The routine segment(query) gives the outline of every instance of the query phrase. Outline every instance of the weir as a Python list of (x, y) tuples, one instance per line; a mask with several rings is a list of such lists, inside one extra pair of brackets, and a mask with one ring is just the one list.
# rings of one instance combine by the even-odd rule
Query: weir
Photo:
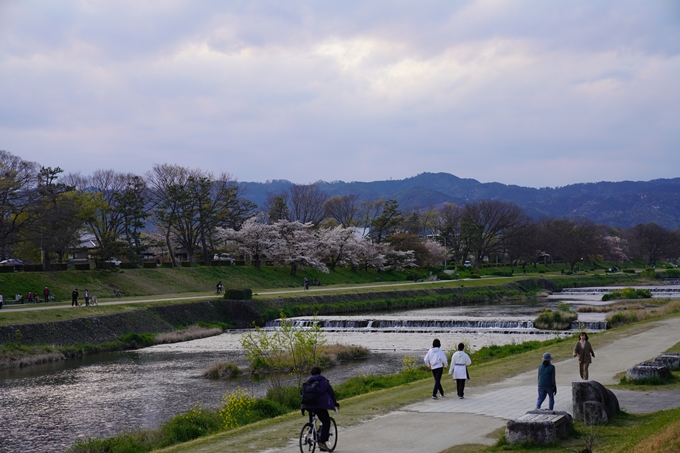
[[(565, 288), (558, 294), (562, 296), (600, 296), (604, 294), (610, 293), (614, 290), (619, 290), (624, 287), (591, 287), (589, 288)], [(680, 286), (676, 285), (671, 286), (652, 286), (640, 287), (632, 286), (636, 289), (644, 289), (649, 290), (653, 297), (658, 298), (680, 298)]]
[[(495, 332), (524, 333), (539, 333), (544, 331), (535, 328), (532, 320), (522, 319), (513, 319), (494, 320), (486, 318), (482, 319), (439, 319), (435, 320), (429, 319), (400, 319), (378, 318), (363, 319), (359, 318), (332, 319), (299, 317), (289, 319), (295, 327), (310, 328), (316, 323), (323, 329), (328, 331), (353, 329), (358, 330), (417, 332), (438, 332), (456, 330), (465, 331), (469, 330)], [(571, 330), (587, 329), (591, 331), (606, 330), (607, 326), (606, 321), (595, 321), (581, 322), (577, 321), (571, 324)], [(266, 326), (271, 328), (280, 327), (282, 319), (267, 322)]]

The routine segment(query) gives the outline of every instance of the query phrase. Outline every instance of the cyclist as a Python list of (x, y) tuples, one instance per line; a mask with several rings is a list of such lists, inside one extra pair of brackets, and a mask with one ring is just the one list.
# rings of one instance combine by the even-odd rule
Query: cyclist
[(316, 403), (302, 403), (301, 409), (303, 416), (306, 410), (315, 413), (318, 417), (322, 424), (321, 432), (318, 441), (318, 445), (321, 451), (329, 451), (329, 447), (325, 444), (328, 441), (330, 428), (330, 417), (328, 411), (330, 409), (334, 409), (339, 406), (333, 389), (330, 383), (325, 377), (321, 375), (321, 369), (318, 367), (313, 367), (311, 371), (311, 375), (307, 380), (308, 383), (318, 382), (319, 394)]

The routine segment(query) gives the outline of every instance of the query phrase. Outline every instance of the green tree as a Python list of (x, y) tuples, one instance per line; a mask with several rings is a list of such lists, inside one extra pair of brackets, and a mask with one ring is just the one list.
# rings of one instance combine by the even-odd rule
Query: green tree
[(27, 229), (37, 220), (34, 210), (38, 195), (36, 189), (39, 170), (38, 164), (26, 161), (8, 152), (0, 150), (0, 259), (6, 259), (12, 257), (13, 247), (24, 240)]
[(85, 219), (81, 216), (82, 206), (74, 187), (59, 182), (59, 176), (64, 171), (60, 168), (42, 167), (38, 174), (38, 184), (37, 188), (38, 198), (32, 214), (38, 219), (28, 231), (29, 238), (34, 244), (39, 245), (43, 253), (43, 262), (46, 270), (50, 270), (52, 260), (56, 258), (61, 263), (67, 252), (78, 245), (81, 231), (85, 223)]
[(145, 227), (145, 222), (149, 215), (146, 205), (146, 185), (142, 177), (136, 176), (131, 176), (127, 181), (125, 189), (113, 195), (113, 199), (120, 214), (122, 231), (122, 236), (125, 243), (124, 253), (129, 262), (138, 262), (141, 258), (141, 254), (146, 247), (146, 245), (142, 238), (142, 233)]
[(403, 221), (403, 219), (397, 200), (389, 200), (385, 201), (379, 200), (375, 204), (376, 209), (375, 211), (378, 215), (373, 218), (370, 222), (370, 231), (369, 235), (374, 243), (381, 243), (389, 236), (397, 232)]
[(273, 224), (281, 220), (290, 220), (290, 214), (287, 203), (287, 196), (284, 194), (277, 195), (269, 195), (266, 205), (268, 206), (268, 215), (269, 223)]
[(124, 255), (131, 263), (139, 261), (140, 253), (143, 248), (141, 241), (141, 232), (145, 226), (144, 222), (148, 216), (145, 182), (141, 177), (130, 173), (118, 173), (112, 170), (97, 170), (89, 178), (81, 178), (70, 174), (70, 178), (77, 186), (83, 196), (88, 196), (88, 211), (92, 211), (87, 217), (87, 229), (96, 239), (98, 248), (94, 255), (98, 264), (114, 256)]

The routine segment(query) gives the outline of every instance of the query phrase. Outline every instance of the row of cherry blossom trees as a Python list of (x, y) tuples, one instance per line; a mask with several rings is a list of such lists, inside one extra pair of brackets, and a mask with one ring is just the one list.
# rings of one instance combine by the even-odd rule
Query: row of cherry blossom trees
[(251, 257), (254, 265), (259, 268), (263, 259), (291, 267), (291, 275), (296, 275), (297, 270), (309, 267), (325, 272), (338, 266), (343, 267), (383, 270), (401, 270), (416, 266), (414, 252), (410, 250), (397, 250), (386, 243), (373, 243), (365, 237), (358, 236), (356, 229), (339, 226), (327, 228), (317, 228), (311, 222), (303, 223), (298, 221), (280, 220), (270, 223), (264, 222), (262, 216), (254, 216), (245, 221), (239, 229), (225, 228), (218, 229), (217, 236), (226, 241), (231, 241), (237, 244), (239, 253)]

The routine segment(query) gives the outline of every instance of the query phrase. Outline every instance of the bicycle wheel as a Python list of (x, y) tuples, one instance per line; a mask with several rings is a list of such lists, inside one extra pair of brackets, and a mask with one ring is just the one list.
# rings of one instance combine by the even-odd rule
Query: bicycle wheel
[(330, 417), (330, 424), (329, 437), (327, 442), (326, 443), (329, 448), (329, 452), (333, 452), (337, 444), (337, 427), (334, 418)]
[(316, 446), (316, 442), (314, 438), (314, 429), (312, 423), (306, 423), (303, 427), (300, 433), (299, 444), (301, 453), (314, 453)]

